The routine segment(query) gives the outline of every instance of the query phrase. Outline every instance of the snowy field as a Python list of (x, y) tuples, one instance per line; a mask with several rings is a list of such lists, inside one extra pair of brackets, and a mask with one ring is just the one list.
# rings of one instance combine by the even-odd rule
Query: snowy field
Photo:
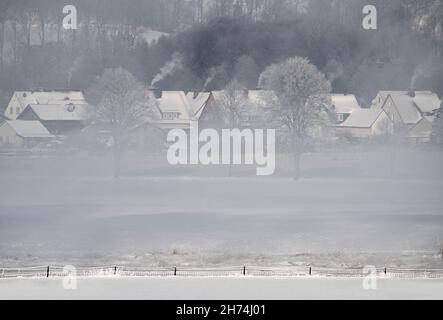
[(443, 260), (438, 253), (443, 241), (442, 152), (400, 154), (392, 180), (389, 176), (386, 153), (375, 152), (368, 154), (344, 154), (306, 155), (303, 160), (303, 179), (294, 182), (280, 161), (276, 177), (260, 178), (250, 175), (248, 169), (234, 168), (234, 177), (226, 178), (226, 168), (218, 168), (209, 172), (207, 168), (175, 168), (154, 164), (149, 158), (126, 159), (125, 177), (118, 179), (110, 178), (110, 160), (94, 157), (0, 157), (0, 267), (50, 265), (98, 266), (109, 265), (148, 266), (192, 266), (199, 267), (248, 265), (255, 266), (297, 266), (360, 267), (367, 265), (415, 268), (443, 268)]
[(119, 279), (111, 278), (79, 278), (76, 290), (63, 290), (62, 279), (26, 279), (0, 280), (0, 299), (178, 299), (195, 300), (218, 299), (222, 300), (253, 299), (282, 300), (305, 299), (443, 299), (443, 280), (422, 280), (378, 279), (376, 290), (364, 290), (361, 279), (342, 279), (320, 278), (316, 279), (298, 278), (275, 279), (269, 278), (123, 278)]

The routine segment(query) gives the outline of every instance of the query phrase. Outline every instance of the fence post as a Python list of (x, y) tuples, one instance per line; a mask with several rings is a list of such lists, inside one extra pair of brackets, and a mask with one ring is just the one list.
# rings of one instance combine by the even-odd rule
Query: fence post
[(174, 267), (174, 276), (178, 275), (177, 274), (177, 267)]
[(114, 275), (116, 275), (117, 271), (117, 266), (114, 266)]
[(246, 273), (246, 266), (244, 266), (243, 269), (243, 274), (245, 277)]
[(48, 265), (47, 268), (46, 277), (49, 278), (50, 268)]
[(384, 267), (384, 275), (388, 274), (387, 273), (387, 269), (388, 268)]
[(312, 273), (312, 269), (310, 265), (309, 270), (309, 274), (311, 277)]

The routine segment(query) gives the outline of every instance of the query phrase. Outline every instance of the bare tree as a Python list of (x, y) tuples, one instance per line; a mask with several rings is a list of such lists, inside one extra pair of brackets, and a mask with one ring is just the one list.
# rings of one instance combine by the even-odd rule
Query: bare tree
[[(223, 89), (217, 98), (218, 106), (223, 119), (223, 125), (227, 126), (229, 129), (240, 128), (241, 124), (242, 117), (244, 114), (247, 101), (245, 97), (245, 90), (238, 81), (234, 79)], [(231, 158), (229, 169), (229, 176), (233, 175), (232, 174), (232, 160)], [(232, 158), (232, 151), (231, 156)]]
[(116, 69), (107, 69), (96, 81), (88, 93), (88, 97), (94, 105), (94, 114), (98, 123), (102, 123), (109, 131), (113, 141), (114, 161), (114, 177), (120, 176), (120, 165), (121, 155), (130, 135), (132, 130), (147, 123), (152, 123), (156, 115), (155, 100), (150, 92), (143, 87), (135, 78), (132, 74), (121, 67)]
[(305, 58), (295, 57), (287, 60), (279, 64), (270, 65), (260, 76), (260, 86), (267, 89), (273, 90), (278, 100), (274, 105), (271, 113), (273, 120), (277, 120), (282, 126), (286, 128), (291, 142), (291, 147), (294, 158), (294, 179), (300, 178), (300, 160), (308, 142), (312, 138), (318, 137), (321, 132), (321, 128), (326, 126), (330, 122), (330, 118), (329, 106), (331, 106), (330, 98), (331, 84), (321, 72)]
[(235, 79), (228, 83), (226, 87), (222, 90), (218, 99), (219, 101), (219, 106), (222, 111), (224, 124), (228, 126), (230, 129), (239, 127), (244, 109), (246, 105), (245, 92), (244, 87)]

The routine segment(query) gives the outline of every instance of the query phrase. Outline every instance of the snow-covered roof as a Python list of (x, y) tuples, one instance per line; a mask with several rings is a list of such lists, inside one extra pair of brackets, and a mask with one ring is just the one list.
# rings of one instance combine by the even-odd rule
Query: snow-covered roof
[(195, 119), (199, 119), (207, 103), (210, 96), (210, 92), (199, 92), (198, 95), (195, 95), (194, 92), (188, 92), (186, 95), (189, 105), (189, 114), (193, 116)]
[[(274, 92), (270, 90), (241, 90), (247, 103), (249, 108), (266, 108), (270, 101), (277, 101), (277, 98)], [(213, 96), (216, 101), (221, 99), (224, 91), (212, 91)]]
[(360, 109), (353, 111), (350, 115), (342, 124), (338, 125), (340, 127), (364, 128), (370, 128), (376, 121), (384, 111), (382, 109), (373, 108), (369, 109)]
[(354, 94), (332, 94), (331, 96), (332, 104), (336, 113), (351, 113), (356, 110), (360, 109), (360, 106)]
[(173, 123), (179, 123), (188, 122), (191, 120), (197, 120), (199, 119), (210, 96), (210, 93), (206, 92), (199, 92), (198, 95), (194, 95), (194, 92), (174, 91), (162, 91), (161, 98), (156, 98), (158, 107), (162, 113), (178, 113), (179, 115), (177, 118), (165, 120), (166, 119), (161, 120), (164, 122)]
[(430, 91), (415, 91), (414, 97), (410, 96), (408, 91), (380, 91), (377, 96), (372, 102), (372, 107), (379, 108), (383, 106), (389, 96), (392, 97), (405, 124), (417, 124), (422, 118), (420, 113), (431, 113), (437, 110), (441, 107), (441, 102), (437, 94)]
[(414, 98), (410, 97), (407, 93), (403, 94), (392, 93), (390, 95), (397, 109), (404, 124), (415, 124), (419, 122), (422, 118), (422, 116), (419, 110), (414, 102)]
[(185, 93), (182, 91), (162, 91), (161, 97), (156, 99), (160, 110), (163, 113), (167, 113), (172, 112), (180, 114), (178, 120), (189, 120), (190, 118), (188, 110), (189, 106)]
[(248, 93), (248, 97), (247, 97), (250, 103), (256, 106), (263, 107), (267, 107), (269, 103), (269, 101), (276, 101), (278, 100), (276, 95), (274, 91), (268, 90), (249, 90)]
[[(82, 121), (87, 119), (88, 113), (88, 105), (62, 104), (57, 105), (47, 104), (30, 104), (27, 108), (29, 108), (37, 115), (40, 120), (49, 121)], [(24, 114), (26, 110), (22, 113)]]
[(22, 107), (24, 108), (30, 104), (65, 104), (69, 103), (80, 104), (86, 104), (86, 102), (82, 92), (80, 91), (67, 90), (65, 91), (62, 90), (58, 91), (16, 91), (14, 94), (17, 99)]
[(2, 125), (8, 124), (16, 133), (18, 135), (24, 138), (51, 138), (56, 137), (50, 133), (39, 121), (14, 120), (8, 120)]
[(430, 92), (423, 92), (421, 93), (416, 95), (413, 100), (416, 105), (420, 110), (421, 112), (426, 113), (430, 113), (434, 111), (439, 109), (441, 106), (441, 102), (437, 95), (437, 94)]
[(137, 39), (136, 40), (137, 42), (141, 42), (143, 41), (149, 43), (147, 44), (151, 44), (157, 41), (162, 37), (164, 36), (166, 37), (170, 35), (167, 33), (162, 32), (141, 26), (142, 27), (138, 27)]

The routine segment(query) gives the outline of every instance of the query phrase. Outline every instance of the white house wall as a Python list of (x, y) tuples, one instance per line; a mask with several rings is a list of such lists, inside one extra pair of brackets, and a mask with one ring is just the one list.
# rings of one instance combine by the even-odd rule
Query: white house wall
[(3, 123), (0, 127), (0, 146), (5, 146), (9, 145), (16, 146), (22, 146), (23, 144), (23, 140), (21, 137), (17, 136), (16, 132), (12, 129), (10, 125), (6, 123)]
[[(14, 94), (11, 99), (5, 111), (4, 115), (8, 118), (12, 120), (16, 120), (19, 115), (23, 110), (24, 109), (21, 105), (15, 94)], [(19, 108), (19, 112), (17, 114), (17, 108)]]
[(372, 131), (372, 135), (374, 136), (378, 136), (388, 134), (392, 134), (393, 132), (393, 123), (385, 112), (382, 112), (373, 125), (371, 129)]

